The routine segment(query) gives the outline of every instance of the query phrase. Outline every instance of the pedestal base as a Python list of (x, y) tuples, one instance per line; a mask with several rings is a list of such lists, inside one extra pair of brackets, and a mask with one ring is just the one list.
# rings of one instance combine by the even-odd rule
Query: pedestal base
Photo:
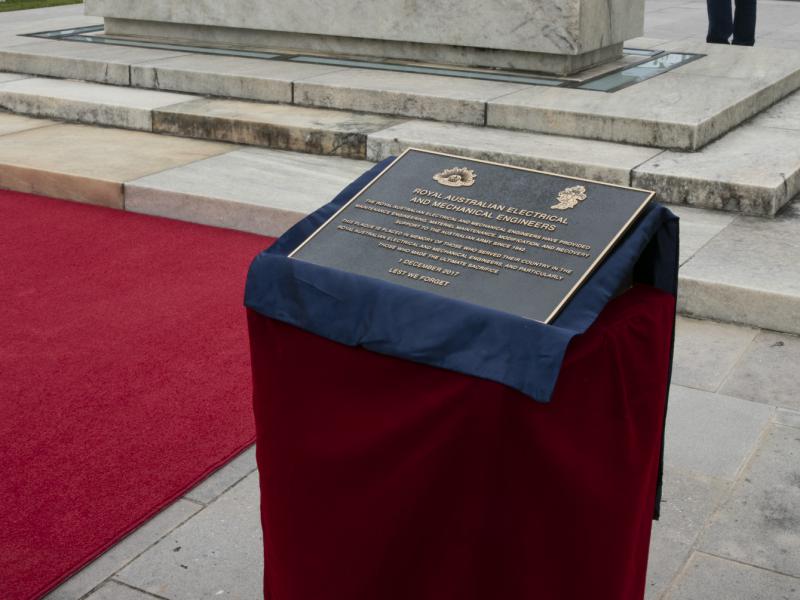
[(620, 58), (623, 50), (622, 42), (579, 54), (561, 54), (482, 48), (441, 44), (409, 42), (249, 29), (111, 18), (105, 18), (105, 31), (107, 35), (130, 37), (152, 41), (160, 40), (198, 45), (206, 44), (306, 53), (354, 57), (402, 60), (467, 67), (498, 68), (537, 72), (560, 76), (569, 75), (590, 67)]

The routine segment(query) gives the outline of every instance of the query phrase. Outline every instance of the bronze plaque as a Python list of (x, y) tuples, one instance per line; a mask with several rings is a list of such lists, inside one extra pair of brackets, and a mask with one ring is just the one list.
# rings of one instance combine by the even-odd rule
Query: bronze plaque
[(646, 207), (653, 196), (652, 192), (416, 149), (408, 149), (294, 251), (292, 258), (386, 281), (488, 307), (546, 323), (550, 323)]

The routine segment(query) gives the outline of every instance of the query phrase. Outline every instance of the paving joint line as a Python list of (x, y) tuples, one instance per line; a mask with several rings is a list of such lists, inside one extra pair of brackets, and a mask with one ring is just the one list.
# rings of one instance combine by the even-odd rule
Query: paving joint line
[(122, 586), (143, 594), (150, 597), (160, 600), (171, 600), (170, 598), (152, 593), (146, 590), (117, 579), (109, 580)]
[[(212, 499), (205, 505), (203, 510), (207, 509), (218, 501), (225, 495), (231, 491), (258, 470), (256, 466), (246, 474), (239, 479), (228, 487), (222, 492)], [(197, 511), (199, 512), (195, 513), (181, 525), (185, 524), (184, 523), (200, 513), (202, 511)]]
[(684, 576), (688, 568), (688, 566), (696, 552), (693, 548), (690, 548), (688, 555), (678, 570), (670, 581), (668, 585), (660, 595), (657, 600), (668, 600), (674, 590), (680, 581)]
[[(79, 600), (85, 600), (104, 585), (115, 578), (120, 572), (167, 537), (173, 532), (205, 509), (202, 505), (199, 509), (172, 527), (143, 550), (125, 562), (108, 576), (96, 585), (87, 593), (79, 597)], [(62, 585), (88, 568), (97, 560), (116, 548), (133, 534), (138, 531), (144, 526), (160, 515), (167, 509), (175, 504), (174, 501), (157, 512), (149, 519), (114, 544), (81, 569), (75, 573), (61, 584)], [(175, 501), (183, 500), (181, 497)]]
[[(756, 338), (760, 335), (762, 330), (759, 328), (753, 328), (753, 335), (744, 346), (720, 381), (716, 388), (712, 392), (717, 393), (719, 392), (738, 366), (748, 351), (753, 345)], [(740, 398), (743, 400), (748, 400), (744, 398)]]
[(720, 513), (728, 506), (732, 499), (734, 491), (741, 483), (745, 475), (749, 470), (759, 449), (763, 446), (765, 439), (775, 426), (770, 419), (762, 429), (748, 457), (742, 462), (735, 478), (730, 484), (724, 495), (724, 496), (704, 522), (691, 546), (692, 553), (699, 552), (703, 552), (699, 546), (710, 527)]
[(708, 551), (696, 550), (696, 553), (731, 562), (763, 571), (779, 575), (800, 581), (800, 576), (791, 574), (773, 569), (749, 563), (733, 558), (718, 555)]

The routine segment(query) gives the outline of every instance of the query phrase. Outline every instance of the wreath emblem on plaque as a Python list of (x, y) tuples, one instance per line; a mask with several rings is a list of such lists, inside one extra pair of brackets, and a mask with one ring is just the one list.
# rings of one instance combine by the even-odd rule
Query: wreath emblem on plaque
[(467, 187), (472, 186), (475, 182), (477, 175), (473, 170), (462, 167), (457, 167), (444, 170), (433, 176), (434, 180), (443, 185), (450, 187)]
[(558, 196), (558, 202), (549, 208), (559, 210), (566, 210), (574, 208), (580, 203), (587, 199), (586, 187), (582, 186), (574, 186), (565, 189), (560, 192)]

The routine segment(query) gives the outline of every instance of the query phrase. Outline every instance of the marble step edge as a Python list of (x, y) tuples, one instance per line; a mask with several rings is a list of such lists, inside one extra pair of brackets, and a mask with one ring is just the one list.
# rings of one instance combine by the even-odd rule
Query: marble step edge
[[(648, 168), (660, 155), (691, 159), (697, 153), (682, 153), (618, 143), (474, 126), (386, 117), (364, 113), (248, 101), (213, 99), (192, 95), (31, 77), (0, 83), (0, 108), (27, 115), (80, 123), (149, 131), (176, 136), (235, 143), (277, 149), (377, 161), (412, 146), (623, 185), (633, 185), (656, 191), (661, 201), (758, 216), (772, 216), (800, 190), (800, 161), (778, 168), (773, 179), (750, 182), (725, 177), (714, 171), (665, 174)], [(134, 98), (107, 101), (116, 92)], [(702, 152), (727, 144), (724, 137)], [(69, 87), (68, 94), (59, 96), (58, 85)], [(52, 89), (36, 94), (36, 86)]]

